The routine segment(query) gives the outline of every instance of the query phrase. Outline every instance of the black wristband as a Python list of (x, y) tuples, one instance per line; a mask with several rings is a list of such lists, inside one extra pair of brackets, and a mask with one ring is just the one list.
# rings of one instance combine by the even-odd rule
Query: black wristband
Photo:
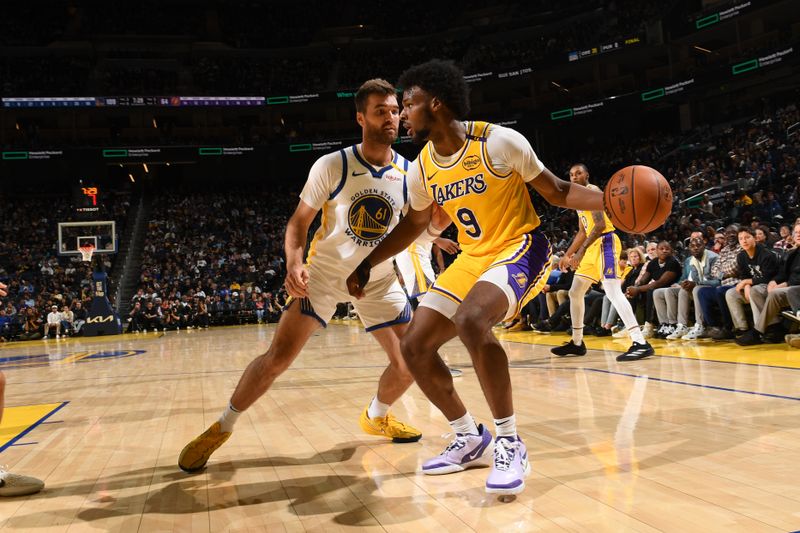
[(363, 288), (368, 283), (372, 266), (368, 260), (364, 259), (357, 267), (355, 271), (359, 284)]

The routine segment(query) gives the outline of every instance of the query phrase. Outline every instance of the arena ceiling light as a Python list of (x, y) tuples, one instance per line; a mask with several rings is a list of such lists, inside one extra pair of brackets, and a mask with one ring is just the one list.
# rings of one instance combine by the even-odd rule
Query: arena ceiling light
[(709, 54), (713, 53), (712, 51), (706, 48), (702, 47), (698, 45), (693, 45), (693, 48), (704, 53)]

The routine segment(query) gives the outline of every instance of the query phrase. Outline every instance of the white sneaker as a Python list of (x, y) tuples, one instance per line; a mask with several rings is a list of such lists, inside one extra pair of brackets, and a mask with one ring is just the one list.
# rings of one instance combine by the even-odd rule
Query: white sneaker
[(60, 333), (59, 335), (58, 333), (56, 336), (56, 339), (60, 339), (61, 337)]
[(701, 324), (696, 324), (686, 332), (681, 339), (684, 340), (696, 340), (700, 338), (705, 332), (705, 327)]
[(666, 336), (666, 340), (677, 340), (682, 338), (689, 330), (685, 325), (678, 323), (673, 332)]
[(49, 338), (48, 335), (44, 335), (42, 338), (43, 340), (47, 340)]
[(652, 338), (655, 332), (654, 329), (653, 324), (649, 323), (650, 322), (645, 322), (644, 326), (640, 329), (645, 339), (650, 338)]
[(9, 473), (0, 467), (0, 497), (24, 496), (36, 493), (42, 490), (44, 486), (43, 482), (37, 478)]
[(625, 338), (630, 336), (629, 331), (623, 326), (614, 326), (612, 329), (612, 337), (615, 338)]

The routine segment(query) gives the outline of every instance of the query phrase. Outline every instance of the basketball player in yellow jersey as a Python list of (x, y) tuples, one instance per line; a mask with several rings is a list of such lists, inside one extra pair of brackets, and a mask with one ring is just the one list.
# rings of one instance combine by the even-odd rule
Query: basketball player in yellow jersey
[(402, 251), (427, 228), (431, 220), (432, 202), (436, 202), (458, 226), (458, 240), (463, 252), (438, 279), (422, 300), (400, 347), (407, 364), (422, 391), (446, 416), (457, 437), (441, 454), (423, 463), (422, 471), (427, 474), (444, 474), (463, 470), (477, 464), (492, 443), (492, 434), (472, 418), (454, 389), (452, 377), (436, 352), (440, 346), (457, 335), (468, 349), (494, 419), (497, 436), (494, 448), (494, 465), (485, 485), (488, 493), (516, 494), (524, 490), (524, 478), (530, 470), (525, 446), (517, 435), (507, 357), (491, 329), (496, 323), (517, 313), (520, 307), (536, 295), (547, 280), (551, 246), (539, 229), (539, 219), (528, 196), (528, 184), (552, 204), (575, 209), (602, 210), (602, 193), (561, 180), (544, 167), (526, 139), (514, 130), (482, 122), (463, 122), (469, 110), (468, 89), (461, 70), (449, 61), (433, 60), (406, 70), (398, 83), (404, 88), (402, 120), (415, 142), (426, 143), (408, 174), (410, 210), (384, 241), (377, 246), (348, 278), (348, 291), (361, 298), (373, 266)]
[[(654, 351), (651, 345), (645, 341), (630, 303), (623, 293), (621, 287), (622, 272), (619, 271), (618, 262), (622, 249), (619, 237), (614, 233), (615, 229), (608, 217), (602, 210), (582, 210), (578, 212), (579, 230), (574, 240), (560, 261), (559, 267), (563, 272), (568, 266), (576, 271), (569, 293), (572, 328), (572, 337), (570, 341), (561, 346), (551, 349), (551, 353), (558, 356), (581, 356), (586, 354), (586, 347), (583, 340), (585, 305), (584, 296), (592, 285), (602, 280), (603, 289), (622, 319), (633, 341), (627, 352), (618, 356), (617, 360), (622, 361), (636, 360), (652, 355)], [(573, 184), (593, 190), (600, 191), (599, 187), (589, 183), (590, 174), (586, 165), (581, 162), (572, 166), (570, 170), (570, 180)]]
[[(41, 491), (45, 484), (40, 480), (32, 477), (10, 473), (0, 466), (0, 497), (7, 497), (28, 495)], [(5, 376), (4, 373), (0, 371), (0, 423), (2, 421), (4, 406)], [(0, 282), (0, 296), (7, 296), (7, 286)], [(0, 461), (1, 466), (3, 461)]]

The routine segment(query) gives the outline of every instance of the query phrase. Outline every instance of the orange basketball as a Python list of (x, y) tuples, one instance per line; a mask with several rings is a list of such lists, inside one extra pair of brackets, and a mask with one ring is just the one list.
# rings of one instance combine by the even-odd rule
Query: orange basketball
[(644, 234), (654, 230), (662, 225), (671, 212), (673, 199), (671, 187), (662, 174), (650, 167), (639, 165), (626, 167), (614, 173), (604, 189), (604, 203), (605, 211), (617, 229), (629, 233)]

